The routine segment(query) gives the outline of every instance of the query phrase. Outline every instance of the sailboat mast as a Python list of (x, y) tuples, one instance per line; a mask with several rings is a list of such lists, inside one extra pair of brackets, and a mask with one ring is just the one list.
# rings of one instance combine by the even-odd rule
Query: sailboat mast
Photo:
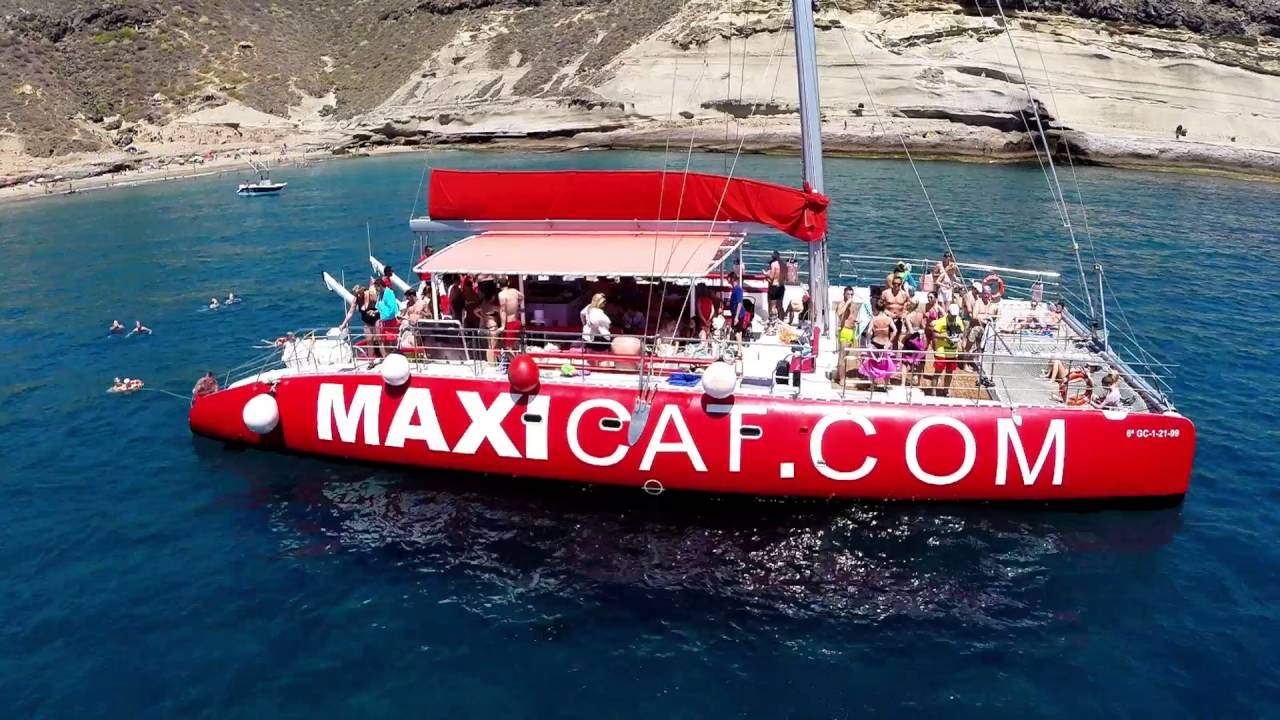
[[(824, 193), (820, 104), (816, 55), (816, 35), (813, 13), (813, 0), (792, 0), (801, 125), (803, 179), (815, 193)], [(808, 244), (809, 274), (809, 292), (813, 319), (824, 331), (830, 329), (827, 269), (827, 242), (825, 236)]]

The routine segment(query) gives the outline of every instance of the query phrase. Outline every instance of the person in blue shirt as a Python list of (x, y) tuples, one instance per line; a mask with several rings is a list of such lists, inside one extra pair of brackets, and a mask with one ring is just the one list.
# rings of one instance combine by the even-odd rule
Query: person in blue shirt
[(379, 318), (377, 327), (378, 339), (375, 345), (375, 353), (380, 356), (384, 356), (390, 350), (396, 348), (399, 328), (398, 316), (400, 308), (393, 289), (381, 278), (376, 278), (373, 284), (380, 293), (376, 307)]
[(744, 292), (737, 272), (731, 272), (728, 276), (731, 287), (731, 292), (729, 302), (729, 308), (733, 324), (737, 324), (743, 313), (743, 304)]

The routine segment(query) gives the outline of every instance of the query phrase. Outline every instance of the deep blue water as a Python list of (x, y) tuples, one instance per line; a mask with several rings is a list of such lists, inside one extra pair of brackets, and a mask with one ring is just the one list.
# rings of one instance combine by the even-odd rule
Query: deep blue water
[[(250, 357), (252, 343), (292, 327), (331, 324), (341, 308), (319, 283), (320, 269), (364, 275), (367, 220), (377, 255), (402, 268), (410, 259), (407, 225), (426, 155), (329, 163), (278, 173), (290, 186), (280, 198), (236, 198), (230, 176), (0, 206), (0, 263), (7, 287), (0, 299), (0, 438), (0, 710), (4, 717), (558, 717), (1259, 717), (1280, 715), (1277, 398), (1275, 372), (1280, 301), (1280, 186), (1211, 178), (1084, 169), (1081, 176), (1101, 254), (1130, 321), (1177, 370), (1173, 397), (1200, 429), (1192, 491), (1178, 510), (1074, 513), (949, 506), (843, 506), (713, 501), (437, 476), (231, 450), (189, 437), (184, 402), (158, 392), (118, 398), (104, 393), (113, 375), (132, 375), (184, 396), (203, 369), (225, 369)], [(1065, 269), (1074, 263), (1038, 168), (925, 163), (920, 168), (962, 260)], [(832, 161), (828, 168), (837, 251), (937, 254), (938, 237), (907, 166), (894, 161)], [(434, 165), (496, 167), (658, 166), (655, 154), (435, 154)], [(738, 173), (793, 182), (798, 160), (747, 156)], [(143, 320), (157, 331), (150, 339), (107, 339), (104, 330), (112, 319)], [(247, 299), (238, 309), (201, 313), (203, 302), (232, 289)], [(723, 157), (699, 157), (698, 166), (718, 171)]]

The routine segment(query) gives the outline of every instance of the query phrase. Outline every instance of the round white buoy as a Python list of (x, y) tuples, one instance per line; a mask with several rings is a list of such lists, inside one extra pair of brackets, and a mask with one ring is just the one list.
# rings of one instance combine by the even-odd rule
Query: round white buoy
[(264, 393), (255, 396), (246, 403), (242, 411), (242, 419), (246, 427), (251, 431), (260, 435), (267, 434), (275, 429), (279, 421), (279, 409), (276, 400), (272, 395)]
[(411, 372), (410, 364), (406, 356), (396, 353), (392, 353), (385, 358), (380, 367), (380, 372), (386, 384), (398, 387), (403, 385), (409, 380)]
[(715, 399), (725, 399), (734, 393), (737, 382), (737, 375), (732, 365), (722, 361), (718, 361), (709, 365), (702, 375), (702, 386), (705, 393)]

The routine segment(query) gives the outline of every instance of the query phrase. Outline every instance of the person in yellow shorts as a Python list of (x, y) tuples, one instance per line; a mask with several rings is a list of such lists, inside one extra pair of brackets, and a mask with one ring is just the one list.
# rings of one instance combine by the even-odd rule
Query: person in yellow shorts
[(932, 322), (934, 386), (935, 392), (938, 387), (937, 375), (942, 375), (942, 387), (945, 394), (949, 394), (954, 372), (958, 367), (958, 349), (968, 325), (961, 317), (959, 305), (953, 303), (948, 306), (946, 315)]
[(836, 377), (837, 382), (843, 383), (845, 378), (846, 350), (855, 343), (859, 304), (855, 301), (853, 288), (846, 286), (843, 290), (843, 297), (836, 309), (836, 321), (839, 325), (838, 336), (838, 344), (839, 350)]

